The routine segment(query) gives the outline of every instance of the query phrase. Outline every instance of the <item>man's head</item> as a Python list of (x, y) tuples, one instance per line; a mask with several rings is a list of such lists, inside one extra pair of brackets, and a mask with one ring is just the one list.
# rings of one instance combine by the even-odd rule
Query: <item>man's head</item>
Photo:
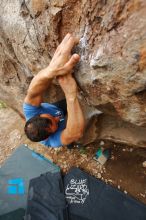
[(26, 122), (25, 127), (24, 129), (27, 136), (31, 141), (38, 142), (47, 139), (50, 135), (51, 134), (55, 132), (58, 128), (59, 117), (54, 117), (49, 114), (41, 114), (36, 116), (35, 116), (30, 119)]

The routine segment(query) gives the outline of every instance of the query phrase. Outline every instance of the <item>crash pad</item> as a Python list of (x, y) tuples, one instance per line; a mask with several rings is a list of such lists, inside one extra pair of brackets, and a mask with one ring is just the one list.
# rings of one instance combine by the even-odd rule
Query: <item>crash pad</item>
[(37, 177), (41, 174), (46, 172), (55, 173), (60, 171), (59, 167), (52, 163), (52, 162), (31, 150), (27, 147), (24, 145), (22, 145), (16, 149), (13, 153), (6, 161), (2, 166), (0, 169), (0, 216), (18, 209), (19, 208), (26, 208), (28, 187), (30, 179)]
[(64, 188), (66, 200), (67, 200), (69, 217), (70, 220), (146, 220), (146, 205), (145, 205), (114, 187), (100, 180), (99, 180), (85, 172), (77, 168), (73, 168), (64, 178)]
[(41, 175), (41, 176), (30, 181), (27, 208), (25, 220), (79, 220), (146, 220), (146, 205), (138, 201), (130, 196), (125, 194), (121, 191), (114, 187), (104, 183), (104, 182), (97, 179), (85, 172), (77, 168), (73, 168), (63, 177), (60, 173), (54, 174), (46, 173)]

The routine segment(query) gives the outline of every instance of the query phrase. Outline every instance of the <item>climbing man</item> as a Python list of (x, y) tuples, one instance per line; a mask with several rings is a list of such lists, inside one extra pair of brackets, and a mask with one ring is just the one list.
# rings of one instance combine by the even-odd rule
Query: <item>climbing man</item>
[[(83, 134), (85, 123), (83, 113), (77, 97), (77, 86), (76, 82), (71, 73), (73, 68), (79, 60), (80, 58), (78, 54), (71, 55), (72, 48), (77, 44), (79, 40), (71, 35), (72, 34), (67, 34), (61, 43), (57, 48), (53, 57), (48, 67), (40, 71), (32, 80), (28, 89), (27, 94), (24, 101), (23, 108), (24, 114), (26, 118), (26, 122), (24, 130), (28, 138), (32, 141), (36, 142), (40, 142), (46, 146), (57, 147), (65, 145), (68, 145), (81, 138)], [(53, 104), (45, 103), (43, 101), (43, 95), (50, 85), (53, 78), (57, 78), (58, 81), (65, 95), (66, 100), (61, 101)], [(67, 119), (65, 119), (65, 115), (67, 112)]]

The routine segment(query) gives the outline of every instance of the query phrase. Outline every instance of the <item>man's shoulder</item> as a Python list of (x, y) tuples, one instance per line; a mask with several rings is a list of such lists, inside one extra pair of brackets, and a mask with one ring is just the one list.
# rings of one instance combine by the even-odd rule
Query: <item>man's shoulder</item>
[(56, 148), (62, 146), (61, 137), (62, 130), (56, 130), (58, 131), (50, 135), (48, 139), (45, 140), (40, 142), (42, 144), (46, 146)]
[(23, 104), (23, 108), (26, 109), (33, 109), (40, 108), (40, 106), (35, 106), (31, 104), (24, 102)]
[(26, 103), (23, 103), (23, 112), (25, 116), (26, 120), (28, 120), (33, 117), (39, 114), (40, 114), (41, 110), (41, 106), (34, 106), (30, 104)]

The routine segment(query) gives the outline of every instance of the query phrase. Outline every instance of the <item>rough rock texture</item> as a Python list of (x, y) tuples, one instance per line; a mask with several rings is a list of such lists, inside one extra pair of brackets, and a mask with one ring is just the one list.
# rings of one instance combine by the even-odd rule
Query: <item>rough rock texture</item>
[[(35, 74), (41, 69), (48, 65), (56, 47), (67, 32), (74, 33), (81, 38), (79, 46), (75, 49), (81, 56), (81, 60), (75, 71), (75, 75), (80, 89), (80, 99), (87, 119), (87, 133), (83, 139), (87, 143), (94, 141), (98, 138), (110, 139), (135, 145), (142, 146), (146, 145), (146, 63), (146, 0), (45, 0), (0, 0), (0, 67), (0, 98), (21, 114), (22, 112), (22, 102), (27, 90), (28, 85)], [(63, 95), (58, 85), (55, 82), (46, 97), (50, 101), (61, 99)], [(103, 114), (99, 114), (99, 109)]]

